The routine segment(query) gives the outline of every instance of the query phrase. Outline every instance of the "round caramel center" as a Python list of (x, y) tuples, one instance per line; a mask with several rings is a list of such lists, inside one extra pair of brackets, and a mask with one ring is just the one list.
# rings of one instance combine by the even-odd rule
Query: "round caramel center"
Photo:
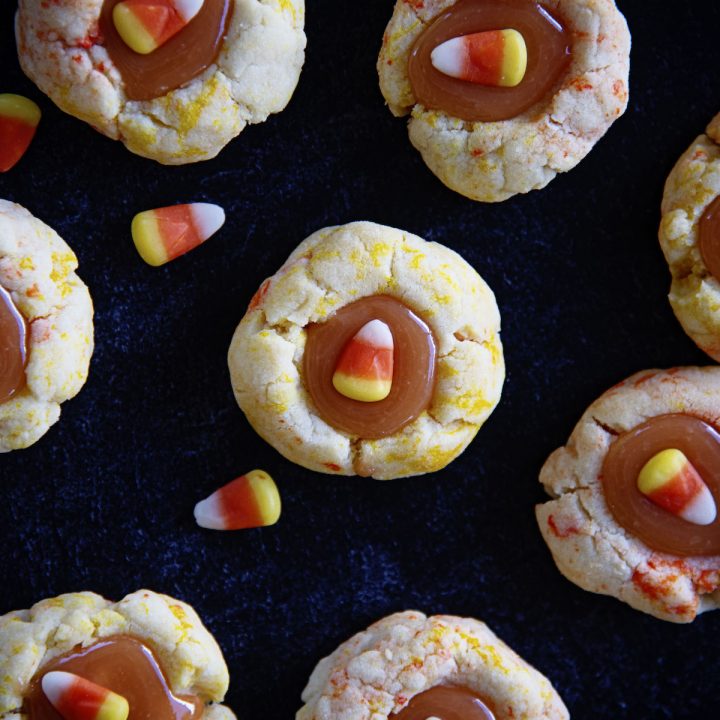
[(119, 635), (106, 638), (85, 648), (79, 647), (46, 663), (32, 679), (25, 697), (24, 710), (30, 720), (63, 720), (42, 691), (41, 682), (43, 676), (50, 671), (60, 670), (72, 673), (89, 680), (126, 698), (130, 706), (129, 720), (198, 720), (203, 713), (204, 703), (196, 696), (176, 696), (171, 692), (164, 674), (153, 652), (140, 641), (130, 636)]
[(120, 37), (113, 23), (112, 15), (113, 7), (122, 0), (105, 0), (100, 17), (100, 29), (104, 44), (110, 57), (123, 79), (125, 93), (130, 100), (149, 100), (162, 96), (187, 83), (202, 72), (215, 61), (227, 30), (232, 13), (233, 3), (229, 0), (205, 0), (202, 9), (183, 29), (168, 41), (150, 54), (142, 55), (131, 50)]
[[(435, 381), (436, 352), (434, 338), (428, 326), (400, 301), (388, 296), (373, 296), (359, 300), (340, 309), (324, 323), (308, 325), (303, 367), (305, 385), (320, 416), (333, 427), (365, 439), (373, 439), (392, 435), (421, 414), (431, 402)], [(365, 324), (375, 318), (389, 325), (394, 341), (394, 365), (391, 391), (383, 401), (363, 402), (346, 397), (338, 392), (333, 385), (332, 378), (340, 356), (346, 344)]]
[[(411, 51), (408, 64), (408, 75), (416, 101), (429, 109), (434, 109), (467, 121), (498, 121), (516, 117), (551, 94), (570, 63), (570, 38), (560, 21), (541, 5), (530, 0), (460, 0), (456, 4), (440, 15), (417, 39)], [(527, 48), (527, 70), (521, 83), (515, 87), (491, 87), (479, 85), (445, 75), (432, 65), (431, 54), (434, 48), (449, 39), (482, 31), (499, 30), (505, 28), (517, 30), (524, 38)]]
[(495, 720), (495, 716), (483, 699), (472, 690), (460, 686), (441, 685), (432, 688), (413, 697), (404, 709), (392, 716), (396, 720), (428, 720), (428, 718), (437, 718), (441, 720)]
[(26, 383), (25, 369), (27, 362), (27, 325), (25, 320), (14, 304), (10, 295), (5, 289), (0, 286), (0, 403), (7, 401), (23, 389)]
[(712, 494), (716, 504), (720, 508), (720, 434), (711, 426), (698, 418), (682, 414), (671, 414), (656, 417), (619, 436), (610, 446), (603, 465), (602, 474), (603, 489), (608, 506), (617, 523), (654, 550), (680, 556), (720, 555), (720, 518), (705, 526), (693, 524), (661, 508), (641, 493), (637, 486), (638, 475), (645, 464), (658, 453), (669, 448), (676, 448), (683, 453), (697, 470)]
[(720, 195), (715, 200), (708, 205), (700, 219), (698, 232), (699, 236), (699, 248), (703, 261), (711, 275), (720, 281)]

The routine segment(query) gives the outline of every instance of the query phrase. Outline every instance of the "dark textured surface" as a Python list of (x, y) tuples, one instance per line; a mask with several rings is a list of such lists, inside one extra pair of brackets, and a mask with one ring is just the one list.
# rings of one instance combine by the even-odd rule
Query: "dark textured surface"
[[(19, 166), (0, 178), (0, 196), (20, 202), (60, 232), (77, 253), (96, 305), (96, 350), (87, 387), (63, 408), (62, 420), (35, 447), (0, 457), (3, 499), (0, 508), (0, 613), (68, 590), (91, 589), (115, 599), (142, 586), (177, 595), (195, 606), (225, 650), (232, 677), (228, 701), (241, 718), (289, 719), (300, 705), (300, 693), (315, 662), (351, 634), (385, 613), (406, 608), (477, 616), (552, 679), (576, 718), (717, 718), (720, 612), (703, 616), (690, 626), (672, 626), (575, 587), (559, 575), (536, 528), (532, 506), (544, 498), (536, 474), (548, 453), (564, 442), (583, 409), (607, 387), (641, 368), (709, 362), (681, 331), (665, 299), (670, 277), (655, 239), (663, 181), (679, 155), (720, 108), (718, 86), (720, 5), (710, 0), (672, 3), (621, 1), (633, 34), (630, 108), (583, 163), (544, 190), (494, 206), (476, 204), (448, 190), (432, 176), (408, 142), (404, 121), (390, 117), (377, 88), (375, 60), (392, 2), (353, 3), (310, 0), (307, 20), (308, 54), (298, 90), (286, 112), (247, 130), (212, 162), (170, 169), (139, 158), (58, 110), (20, 73), (12, 35), (13, 1), (0, 6), (1, 91), (27, 93), (45, 113), (36, 140)], [(389, 483), (317, 476), (284, 460), (255, 436), (233, 400), (224, 356), (234, 328), (261, 279), (273, 273), (299, 241), (318, 227), (368, 218), (409, 230), (459, 250), (495, 290), (502, 313), (508, 376), (501, 405), (464, 455), (440, 474)], [(220, 203), (228, 210), (227, 226), (202, 248), (160, 270), (143, 265), (128, 238), (131, 215), (149, 207), (203, 198)], [(278, 480), (284, 503), (284, 516), (275, 528), (230, 534), (203, 532), (192, 521), (193, 504), (217, 486), (258, 465)]]

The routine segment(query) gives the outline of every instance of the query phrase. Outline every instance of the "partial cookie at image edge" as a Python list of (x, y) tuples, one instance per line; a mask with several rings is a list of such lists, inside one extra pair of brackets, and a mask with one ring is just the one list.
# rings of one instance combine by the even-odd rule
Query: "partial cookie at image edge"
[(663, 620), (678, 623), (692, 622), (700, 613), (720, 607), (720, 556), (679, 556), (654, 550), (618, 524), (607, 505), (601, 480), (603, 464), (609, 448), (616, 438), (650, 419), (663, 415), (688, 415), (696, 417), (717, 429), (720, 415), (720, 367), (696, 368), (689, 367), (639, 372), (604, 393), (587, 408), (565, 445), (550, 454), (540, 473), (540, 481), (551, 499), (535, 507), (540, 530), (561, 573), (572, 582), (588, 591), (614, 597), (637, 609)]

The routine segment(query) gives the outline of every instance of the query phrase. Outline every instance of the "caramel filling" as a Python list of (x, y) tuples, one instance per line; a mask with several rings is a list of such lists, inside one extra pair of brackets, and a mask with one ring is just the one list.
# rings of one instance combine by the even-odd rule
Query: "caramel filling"
[(0, 286), (0, 403), (6, 402), (23, 389), (26, 383), (25, 369), (27, 362), (27, 324), (24, 318), (15, 306), (9, 293)]
[(428, 718), (438, 718), (438, 720), (495, 720), (495, 716), (486, 703), (472, 690), (460, 686), (439, 685), (431, 688), (413, 697), (404, 709), (392, 716), (396, 720), (428, 720)]
[[(556, 86), (570, 63), (570, 36), (563, 26), (546, 8), (530, 0), (460, 0), (439, 16), (417, 39), (411, 51), (408, 63), (408, 73), (415, 100), (427, 108), (437, 110), (466, 121), (499, 121), (516, 117), (547, 97)], [(479, 85), (445, 75), (432, 65), (431, 54), (434, 48), (449, 39), (482, 31), (500, 30), (505, 28), (517, 30), (524, 38), (527, 48), (527, 69), (523, 80), (515, 87), (495, 87)]]
[[(324, 323), (308, 325), (304, 359), (304, 377), (305, 385), (321, 417), (329, 424), (338, 429), (365, 439), (374, 439), (391, 435), (416, 418), (429, 406), (434, 391), (436, 358), (435, 342), (430, 328), (401, 302), (391, 297), (382, 295), (363, 298), (340, 309)], [(392, 387), (388, 396), (384, 400), (368, 403), (345, 397), (334, 388), (332, 380), (340, 355), (348, 341), (368, 322), (377, 318), (389, 325), (394, 341), (394, 363)]]
[(716, 505), (720, 506), (720, 434), (712, 427), (698, 418), (682, 414), (657, 416), (619, 436), (610, 446), (603, 465), (602, 478), (606, 502), (617, 523), (654, 550), (680, 556), (720, 555), (720, 518), (705, 526), (693, 524), (658, 506), (641, 493), (637, 486), (638, 476), (645, 463), (662, 450), (676, 448), (683, 452), (701, 476), (714, 498)]
[(699, 222), (699, 248), (703, 261), (711, 275), (720, 281), (720, 196), (718, 196), (704, 211)]
[(123, 80), (125, 93), (130, 100), (149, 100), (162, 96), (187, 83), (202, 72), (215, 61), (221, 47), (232, 13), (233, 4), (228, 0), (205, 0), (202, 9), (179, 33), (153, 52), (147, 55), (137, 53), (130, 49), (121, 38), (115, 28), (112, 17), (113, 8), (121, 0), (105, 0), (100, 17), (100, 31), (107, 51)]
[(175, 696), (171, 691), (157, 659), (152, 651), (140, 641), (132, 637), (119, 635), (106, 638), (86, 648), (78, 648), (43, 665), (31, 681), (25, 698), (24, 709), (30, 720), (63, 720), (44, 695), (41, 686), (42, 676), (50, 671), (61, 670), (78, 675), (127, 698), (130, 710), (128, 720), (196, 720), (201, 717), (204, 707), (203, 703), (197, 696)]

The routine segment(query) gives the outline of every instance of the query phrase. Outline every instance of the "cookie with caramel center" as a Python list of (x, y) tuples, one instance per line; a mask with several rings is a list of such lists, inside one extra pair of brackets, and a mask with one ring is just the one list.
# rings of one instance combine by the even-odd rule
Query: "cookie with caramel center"
[(75, 396), (85, 383), (94, 346), (93, 305), (88, 289), (76, 273), (78, 261), (73, 251), (55, 232), (20, 205), (0, 199), (0, 289), (0, 419), (0, 453), (28, 447), (38, 440), (59, 419), (61, 403)]
[[(318, 472), (389, 479), (440, 470), (464, 450), (498, 403), (505, 374), (500, 335), (500, 317), (493, 293), (477, 272), (454, 251), (399, 230), (366, 221), (317, 231), (299, 245), (276, 274), (261, 284), (236, 330), (227, 356), (236, 400), (257, 432), (288, 459)], [(344, 350), (362, 328), (374, 319), (386, 324), (395, 342), (389, 395), (371, 403), (343, 396), (332, 383)]]
[(198, 14), (162, 46), (145, 56), (135, 52), (124, 43), (113, 22), (113, 11), (119, 0), (76, 0), (48, 5), (44, 0), (20, 0), (16, 22), (18, 55), (23, 70), (63, 111), (82, 119), (110, 138), (121, 140), (132, 152), (168, 165), (186, 164), (214, 157), (249, 124), (259, 123), (286, 107), (295, 89), (304, 60), (304, 0), (206, 0)]
[[(398, 0), (385, 32), (377, 65), (381, 92), (394, 116), (409, 116), (409, 138), (432, 172), (449, 188), (475, 201), (496, 202), (546, 186), (558, 173), (569, 171), (581, 161), (627, 107), (630, 39), (627, 23), (612, 0), (562, 0), (544, 3), (531, 0), (427, 0), (423, 2)], [(479, 32), (518, 30), (527, 46), (527, 71), (515, 87), (489, 87), (446, 75), (432, 64), (432, 52), (445, 41)]]
[(689, 623), (700, 613), (720, 607), (720, 520), (701, 525), (682, 516), (686, 498), (676, 497), (676, 507), (659, 505), (644, 493), (640, 477), (643, 468), (659, 451), (679, 449), (699, 474), (717, 504), (720, 499), (720, 430), (718, 418), (720, 391), (720, 367), (641, 371), (607, 391), (587, 408), (565, 446), (553, 451), (540, 472), (540, 481), (552, 499), (535, 508), (540, 530), (560, 571), (572, 582), (592, 592), (613, 596), (639, 610), (671, 622)]
[(339, 720), (344, 717), (359, 720), (416, 720), (436, 717), (442, 720), (506, 720), (519, 717), (528, 720), (566, 720), (569, 716), (563, 702), (547, 678), (522, 659), (479, 620), (446, 615), (428, 617), (419, 612), (405, 611), (383, 618), (345, 642), (316, 666), (302, 695), (304, 704), (297, 714), (297, 720)]

